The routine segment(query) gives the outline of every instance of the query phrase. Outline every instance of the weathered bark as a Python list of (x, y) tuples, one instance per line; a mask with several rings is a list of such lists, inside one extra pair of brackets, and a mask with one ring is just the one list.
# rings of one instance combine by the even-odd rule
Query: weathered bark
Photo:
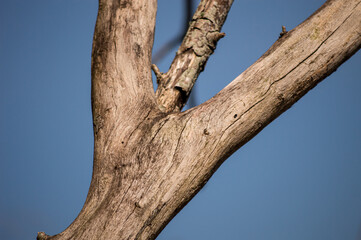
[(220, 32), (222, 26), (226, 18), (232, 4), (234, 0), (223, 0), (221, 1), (201, 1), (194, 15), (187, 33), (177, 53), (175, 58), (166, 74), (161, 74), (154, 64), (152, 67), (157, 77), (157, 81), (159, 85), (156, 93), (159, 107), (163, 112), (180, 111), (184, 106), (187, 100), (195, 82), (199, 74), (204, 68), (209, 57), (213, 52), (219, 39), (226, 35)]
[[(226, 158), (253, 137), (264, 127), (335, 70), (361, 47), (361, 0), (329, 0), (315, 13), (298, 27), (282, 36), (261, 58), (214, 97), (205, 103), (186, 112), (179, 112), (186, 100), (195, 80), (215, 46), (205, 43), (203, 52), (189, 43), (201, 37), (205, 41), (218, 39), (220, 28), (233, 1), (205, 0), (201, 2), (185, 39), (165, 79), (158, 71), (161, 81), (156, 95), (153, 91), (150, 70), (156, 8), (156, 0), (130, 1), (101, 0), (94, 38), (92, 61), (92, 99), (95, 143), (93, 177), (84, 207), (73, 223), (63, 232), (52, 237), (39, 232), (38, 239), (108, 239), (154, 239), (165, 226), (190, 199), (197, 193)], [(219, 18), (214, 19), (214, 9), (218, 10)]]

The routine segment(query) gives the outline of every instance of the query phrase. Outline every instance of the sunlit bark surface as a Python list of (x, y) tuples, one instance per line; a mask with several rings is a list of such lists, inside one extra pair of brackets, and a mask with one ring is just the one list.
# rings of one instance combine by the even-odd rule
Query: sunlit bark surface
[(282, 35), (264, 55), (209, 101), (185, 112), (181, 112), (196, 79), (216, 46), (216, 42), (225, 35), (220, 31), (232, 3), (230, 0), (202, 0), (196, 12), (186, 36), (168, 72), (163, 74), (153, 65), (159, 83), (158, 90), (154, 94), (151, 76), (151, 51), (153, 43), (156, 9), (156, 0), (123, 1), (118, 0), (100, 0), (98, 16), (94, 36), (92, 60), (92, 101), (95, 143), (93, 175), (88, 195), (82, 211), (70, 226), (60, 234), (51, 236), (39, 232), (38, 239), (77, 240), (154, 239), (166, 225), (202, 187), (227, 157), (253, 137), (268, 124), (334, 71), (361, 47), (361, 0), (330, 0), (298, 27)]

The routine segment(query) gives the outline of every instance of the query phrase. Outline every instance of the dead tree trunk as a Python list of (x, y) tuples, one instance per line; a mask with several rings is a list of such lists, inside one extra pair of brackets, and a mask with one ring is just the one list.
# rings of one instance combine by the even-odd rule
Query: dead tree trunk
[(233, 0), (202, 0), (191, 22), (190, 27), (168, 72), (163, 74), (153, 65), (158, 81), (157, 93), (153, 92), (151, 73), (151, 59), (157, 0), (122, 1), (118, 0), (99, 0), (99, 11), (94, 36), (92, 59), (92, 101), (95, 145), (93, 174), (90, 189), (84, 206), (77, 218), (64, 232), (51, 237), (43, 233), (38, 233), (38, 239), (76, 240), (107, 239), (155, 239), (162, 229), (202, 187), (227, 157), (253, 137), (269, 123), (287, 109), (317, 84), (333, 72), (361, 47), (361, 0), (329, 0), (316, 12), (296, 28), (288, 32), (283, 31), (282, 35), (262, 57), (209, 101), (185, 112), (181, 111), (198, 76), (203, 69), (208, 58), (214, 50), (217, 42), (224, 34), (220, 32)]

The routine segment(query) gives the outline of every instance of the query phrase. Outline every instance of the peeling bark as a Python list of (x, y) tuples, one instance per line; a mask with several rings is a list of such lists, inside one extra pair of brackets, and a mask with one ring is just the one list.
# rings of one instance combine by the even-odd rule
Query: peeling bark
[(259, 132), (269, 123), (335, 70), (361, 47), (361, 0), (329, 0), (314, 14), (296, 28), (283, 34), (264, 55), (220, 92), (210, 100), (185, 112), (180, 112), (186, 101), (194, 83), (216, 45), (217, 40), (224, 35), (219, 32), (233, 1), (209, 0), (201, 1), (187, 34), (168, 72), (164, 75), (153, 66), (159, 81), (157, 93), (153, 92), (151, 77), (151, 49), (153, 41), (156, 7), (156, 0), (130, 1), (100, 0), (98, 17), (94, 37), (92, 60), (92, 100), (95, 144), (94, 149), (94, 163), (92, 181), (84, 207), (73, 223), (63, 232), (52, 237), (40, 232), (37, 239), (77, 240), (106, 239), (154, 239), (166, 225), (204, 185), (225, 159)]
[(183, 41), (176, 54), (175, 58), (166, 74), (159, 75), (159, 70), (157, 76), (158, 88), (156, 94), (159, 107), (162, 112), (178, 112), (183, 108), (187, 101), (194, 84), (199, 75), (204, 69), (206, 63), (210, 55), (214, 52), (217, 43), (219, 39), (223, 38), (225, 34), (220, 32), (233, 2), (233, 0), (203, 0), (199, 5), (193, 17), (188, 31)]

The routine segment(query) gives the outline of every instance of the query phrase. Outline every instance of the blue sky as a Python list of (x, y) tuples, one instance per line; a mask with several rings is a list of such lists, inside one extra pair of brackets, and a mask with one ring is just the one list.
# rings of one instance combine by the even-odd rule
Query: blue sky
[[(93, 143), (90, 98), (90, 64), (92, 37), (97, 11), (97, 0), (14, 0), (2, 2), (0, 10), (0, 233), (0, 239), (35, 239), (37, 231), (44, 231), (50, 234), (59, 233), (73, 221), (84, 203), (91, 177)], [(361, 232), (361, 53), (358, 52), (332, 75), (319, 85), (226, 161), (194, 199), (174, 218), (157, 239), (162, 240), (214, 240), (218, 239), (277, 240), (327, 240), (361, 240)], [(320, 0), (244, 0), (235, 1), (223, 30), (227, 36), (222, 39), (196, 84), (195, 97), (197, 103), (204, 102), (214, 95), (261, 56), (277, 40), (282, 24), (291, 30), (324, 3)], [(182, 0), (159, 0), (155, 44), (155, 51), (182, 29)], [(175, 49), (158, 64), (161, 71), (166, 71), (174, 55)]]

